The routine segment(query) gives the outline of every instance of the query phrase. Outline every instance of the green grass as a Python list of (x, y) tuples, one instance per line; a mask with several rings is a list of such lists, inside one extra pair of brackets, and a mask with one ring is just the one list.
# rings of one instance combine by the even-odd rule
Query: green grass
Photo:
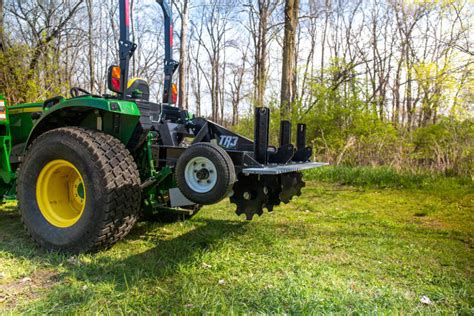
[[(190, 221), (171, 224), (141, 222), (126, 239), (108, 251), (74, 258), (56, 254), (46, 254), (35, 248), (24, 233), (14, 205), (8, 205), (0, 211), (0, 312), (52, 313), (176, 313), (180, 314), (215, 313), (290, 313), (295, 314), (324, 313), (449, 313), (474, 314), (474, 191), (471, 186), (457, 186), (456, 190), (431, 189), (364, 188), (319, 182), (310, 182), (301, 196), (287, 205), (276, 208), (275, 212), (247, 222), (233, 214), (233, 207), (227, 201), (207, 207)], [(425, 295), (431, 299), (432, 305), (422, 304), (419, 299)]]

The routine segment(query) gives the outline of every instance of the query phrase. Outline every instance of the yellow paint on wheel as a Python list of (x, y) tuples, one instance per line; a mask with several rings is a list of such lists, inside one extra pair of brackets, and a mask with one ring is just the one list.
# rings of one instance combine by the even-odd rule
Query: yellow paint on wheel
[(65, 160), (60, 159), (51, 161), (44, 166), (40, 173), (36, 183), (36, 197), (39, 208), (45, 219), (51, 224), (59, 228), (65, 228), (73, 226), (82, 217), (86, 202), (86, 190), (82, 176), (76, 167), (71, 163)]

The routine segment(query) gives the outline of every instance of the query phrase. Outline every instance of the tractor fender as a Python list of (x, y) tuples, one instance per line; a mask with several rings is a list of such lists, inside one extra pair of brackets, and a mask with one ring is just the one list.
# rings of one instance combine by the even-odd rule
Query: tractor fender
[[(35, 122), (23, 150), (24, 152), (32, 142), (40, 135), (49, 130), (61, 127), (72, 126), (77, 126), (92, 129), (100, 130), (117, 138), (126, 144), (130, 138), (140, 117), (140, 111), (136, 103), (124, 100), (108, 99), (88, 96), (66, 100), (55, 105), (48, 109), (44, 109), (40, 117)], [(101, 126), (99, 127), (96, 119), (100, 115)]]

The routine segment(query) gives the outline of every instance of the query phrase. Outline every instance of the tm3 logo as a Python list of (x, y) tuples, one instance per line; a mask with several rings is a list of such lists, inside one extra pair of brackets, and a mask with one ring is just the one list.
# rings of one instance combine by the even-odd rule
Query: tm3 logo
[(225, 148), (234, 148), (237, 146), (238, 138), (237, 136), (222, 135), (220, 136), (219, 145)]

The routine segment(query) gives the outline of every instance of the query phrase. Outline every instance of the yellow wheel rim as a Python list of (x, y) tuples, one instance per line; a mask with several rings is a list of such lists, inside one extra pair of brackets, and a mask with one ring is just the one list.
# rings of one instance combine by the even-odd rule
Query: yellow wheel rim
[(71, 163), (65, 160), (58, 159), (47, 163), (40, 172), (36, 185), (36, 197), (40, 211), (47, 221), (51, 224), (57, 227), (62, 228), (73, 226), (82, 216), (86, 202), (86, 190), (82, 176), (76, 167)]

